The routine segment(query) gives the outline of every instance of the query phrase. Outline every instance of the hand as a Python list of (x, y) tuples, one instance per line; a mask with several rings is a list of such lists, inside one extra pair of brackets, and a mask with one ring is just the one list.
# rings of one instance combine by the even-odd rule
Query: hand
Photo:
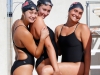
[(41, 38), (43, 39), (47, 38), (47, 37), (49, 34), (49, 32), (46, 26), (42, 28), (41, 33)]
[(54, 71), (53, 75), (62, 75), (62, 74), (59, 70), (58, 72)]

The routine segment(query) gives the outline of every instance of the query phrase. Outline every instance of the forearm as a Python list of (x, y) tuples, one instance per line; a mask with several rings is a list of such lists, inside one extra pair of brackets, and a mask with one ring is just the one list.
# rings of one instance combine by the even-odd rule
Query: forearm
[(45, 39), (40, 39), (39, 44), (37, 47), (36, 51), (35, 52), (35, 57), (38, 58), (39, 58), (43, 51)]
[(87, 52), (89, 53), (85, 53), (84, 59), (85, 61), (84, 60), (85, 66), (84, 71), (84, 75), (89, 75), (90, 66), (91, 62), (91, 52)]
[(47, 53), (49, 57), (49, 59), (54, 70), (55, 71), (59, 71), (59, 67), (58, 67), (56, 55), (55, 51), (53, 47), (49, 47), (48, 46)]

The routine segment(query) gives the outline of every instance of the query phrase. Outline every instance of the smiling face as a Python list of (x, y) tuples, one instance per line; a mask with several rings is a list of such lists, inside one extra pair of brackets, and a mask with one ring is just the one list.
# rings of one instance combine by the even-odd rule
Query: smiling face
[(83, 10), (79, 8), (75, 8), (69, 11), (69, 15), (68, 16), (70, 20), (77, 23), (81, 18), (83, 13)]
[(38, 16), (41, 16), (43, 19), (49, 15), (52, 8), (50, 5), (41, 4), (38, 8)]
[(27, 11), (23, 13), (23, 17), (25, 21), (29, 23), (33, 23), (35, 20), (37, 16), (37, 11), (35, 10), (27, 10)]

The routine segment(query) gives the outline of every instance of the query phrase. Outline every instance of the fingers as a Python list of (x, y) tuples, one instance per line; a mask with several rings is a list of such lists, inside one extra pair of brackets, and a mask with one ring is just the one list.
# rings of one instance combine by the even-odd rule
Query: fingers
[(44, 26), (41, 31), (48, 32), (49, 34), (49, 32), (46, 26)]
[(48, 28), (46, 27), (45, 25), (42, 29), (43, 30)]
[(48, 37), (49, 33), (48, 29), (45, 25), (41, 30), (41, 38), (44, 39)]

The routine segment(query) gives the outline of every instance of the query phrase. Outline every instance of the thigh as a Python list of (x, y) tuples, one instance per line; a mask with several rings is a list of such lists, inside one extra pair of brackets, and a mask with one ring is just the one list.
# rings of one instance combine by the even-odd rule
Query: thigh
[(41, 75), (42, 71), (42, 68), (47, 65), (45, 64), (44, 59), (38, 66), (37, 68), (36, 66), (36, 70), (38, 74), (39, 75)]
[(62, 72), (62, 75), (83, 75), (84, 69), (84, 64), (82, 63), (78, 64), (80, 63), (76, 64), (78, 63), (58, 63), (60, 71)]
[(42, 70), (45, 66), (50, 65), (50, 62), (48, 58), (44, 60), (42, 60), (42, 61), (36, 68), (36, 70), (38, 74), (39, 75), (41, 75)]
[(42, 70), (41, 75), (53, 75), (54, 71), (52, 66), (51, 65), (47, 65), (43, 67)]
[[(82, 62), (82, 64), (68, 63), (58, 63), (59, 68), (62, 74), (63, 75), (83, 75), (84, 69), (84, 64)], [(52, 75), (54, 71), (51, 65), (47, 65), (42, 68), (42, 73), (43, 73), (47, 75)], [(42, 74), (42, 75), (43, 75), (44, 74)]]
[(14, 70), (13, 74), (11, 75), (32, 75), (33, 70), (33, 66), (31, 65), (23, 65), (21, 66), (20, 66)]

